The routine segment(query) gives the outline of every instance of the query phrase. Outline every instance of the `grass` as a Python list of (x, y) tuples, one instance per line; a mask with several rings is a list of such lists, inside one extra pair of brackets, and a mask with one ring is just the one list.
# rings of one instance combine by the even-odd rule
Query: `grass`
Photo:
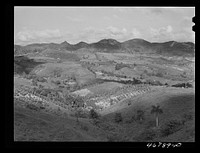
[[(85, 118), (79, 118), (79, 124), (77, 124), (75, 117), (67, 116), (69, 117), (61, 117), (51, 114), (45, 113), (40, 111), (36, 111), (16, 106), (15, 109), (15, 116), (14, 120), (15, 128), (15, 140), (18, 141), (109, 141), (113, 142), (120, 141), (132, 141), (136, 142), (141, 141), (177, 141), (182, 142), (189, 141), (194, 141), (195, 130), (194, 125), (194, 100), (191, 95), (177, 95), (164, 100), (159, 102), (164, 113), (160, 117), (160, 128), (155, 128), (155, 120), (154, 116), (150, 112), (152, 102), (148, 105), (144, 105), (139, 102), (132, 105), (131, 104), (131, 108), (118, 111), (122, 114), (122, 122), (118, 123), (115, 122), (115, 112), (101, 117), (95, 123), (93, 119)], [(135, 114), (136, 114), (139, 109), (145, 111), (144, 116), (144, 120), (141, 122), (131, 121), (133, 122), (125, 122), (128, 120)], [(174, 127), (170, 133), (166, 135), (162, 135), (162, 131), (166, 128), (168, 123), (172, 122), (173, 120), (180, 122), (180, 126)], [(182, 120), (186, 120), (184, 124), (182, 124)], [(150, 101), (154, 99), (154, 98), (148, 100)]]
[(32, 59), (27, 58), (29, 57), (23, 56), (16, 56), (14, 59), (14, 72), (17, 74), (22, 74), (24, 72), (27, 74), (31, 72), (35, 67), (41, 64), (45, 64), (42, 62), (37, 62)]
[(50, 57), (57, 59), (60, 58), (58, 59), (69, 61), (79, 61), (80, 59), (76, 54), (61, 52), (50, 52), (52, 53), (48, 53), (47, 56)]
[[(195, 104), (194, 93), (190, 89), (151, 87), (156, 90), (131, 99), (130, 100), (131, 105), (125, 102), (113, 107), (114, 112), (108, 110), (108, 114), (103, 116), (97, 121), (90, 119), (86, 116), (85, 118), (79, 118), (80, 122), (78, 125), (76, 122), (76, 118), (70, 115), (63, 117), (38, 110), (39, 111), (34, 111), (34, 107), (30, 106), (31, 109), (15, 106), (14, 127), (15, 141), (170, 141), (189, 142), (194, 141), (195, 129), (194, 123), (195, 117), (194, 113)], [(75, 74), (78, 82), (94, 93), (107, 93), (122, 85), (118, 83), (108, 82), (104, 83), (100, 81), (95, 80), (95, 76), (91, 72), (84, 68), (78, 63), (79, 59), (77, 55), (67, 52), (47, 52), (48, 56), (61, 59), (65, 62), (59, 63), (48, 63), (44, 64), (45, 68), (40, 71), (38, 75), (49, 76), (53, 70), (60, 68), (63, 70), (60, 79), (64, 79), (66, 74), (67, 75)], [(127, 68), (123, 68), (118, 72), (127, 75), (138, 75), (148, 68), (152, 68), (152, 72), (164, 67), (162, 64), (166, 64), (172, 62), (169, 60), (159, 59), (153, 64), (146, 67), (142, 66), (149, 62), (144, 56), (143, 60), (136, 59), (138, 57), (128, 57), (127, 54), (109, 54), (109, 56), (105, 53), (100, 53), (110, 60), (117, 60), (117, 55), (123, 58), (126, 63), (137, 63), (136, 69), (131, 71)], [(150, 112), (153, 104), (159, 104), (163, 110), (164, 113), (159, 116), (160, 122), (160, 129), (155, 128), (155, 117)], [(31, 71), (38, 64), (34, 65), (33, 61), (27, 61), (31, 64), (26, 64), (27, 60), (23, 58), (26, 62), (19, 64), (20, 60), (16, 61), (15, 66), (16, 70), (24, 71), (25, 70)], [(175, 128), (167, 135), (162, 135), (162, 130), (167, 128), (167, 124), (173, 120), (180, 121), (185, 120), (184, 124)], [(144, 110), (144, 119), (140, 122), (130, 119), (137, 114), (137, 110)], [(15, 78), (15, 84), (29, 84), (28, 80), (22, 78), (18, 79)], [(96, 69), (108, 70), (109, 72), (113, 70), (114, 65), (111, 66), (97, 66)], [(122, 121), (118, 123), (115, 122), (115, 113), (122, 113)], [(166, 71), (174, 74), (176, 70), (172, 70), (170, 66)], [(153, 77), (150, 79), (158, 79), (158, 77)], [(173, 77), (169, 76), (169, 80)], [(127, 57), (128, 58), (122, 57), (122, 55)], [(96, 83), (93, 87), (92, 85)]]

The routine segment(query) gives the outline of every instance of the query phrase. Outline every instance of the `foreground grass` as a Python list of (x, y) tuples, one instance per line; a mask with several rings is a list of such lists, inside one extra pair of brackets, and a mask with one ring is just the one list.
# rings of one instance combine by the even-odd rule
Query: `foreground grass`
[[(15, 106), (14, 127), (14, 137), (15, 141), (109, 141), (113, 142), (120, 141), (130, 141), (134, 142), (147, 141), (154, 141), (187, 142), (195, 142), (195, 126), (194, 95), (185, 94), (181, 95), (171, 96), (159, 103), (164, 113), (160, 117), (160, 127), (155, 129), (155, 120), (154, 116), (150, 112), (152, 102), (148, 105), (144, 102), (137, 103), (129, 108), (117, 111), (122, 114), (122, 120), (116, 123), (115, 116), (116, 112), (100, 117), (100, 119), (96, 120), (85, 118), (80, 118), (78, 124), (75, 118), (70, 116), (66, 117), (60, 117), (53, 114), (49, 114), (45, 112), (37, 111), (30, 110), (26, 108), (22, 108), (18, 106)], [(142, 109), (145, 113), (143, 121), (130, 120), (132, 116), (136, 113), (138, 109)]]

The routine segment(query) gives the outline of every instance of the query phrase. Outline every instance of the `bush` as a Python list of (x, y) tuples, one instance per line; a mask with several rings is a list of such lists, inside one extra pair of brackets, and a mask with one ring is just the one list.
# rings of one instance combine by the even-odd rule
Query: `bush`
[(137, 139), (139, 140), (137, 141), (148, 141), (152, 140), (157, 137), (157, 132), (154, 130), (150, 129), (146, 129), (143, 133), (141, 133)]
[(145, 111), (141, 110), (137, 110), (137, 114), (135, 118), (136, 121), (140, 121), (140, 122), (144, 120), (145, 118), (144, 117)]
[(37, 111), (40, 109), (38, 107), (32, 104), (28, 104), (27, 103), (26, 108)]
[(114, 119), (116, 123), (119, 123), (123, 121), (123, 119), (121, 113), (117, 113), (116, 112), (115, 117)]
[(162, 72), (158, 72), (154, 75), (158, 77), (163, 77), (163, 76)]
[(101, 121), (97, 119), (93, 119), (92, 123), (96, 126), (100, 124), (101, 122)]
[(93, 109), (91, 109), (89, 114), (90, 116), (90, 118), (95, 119), (99, 118), (99, 116), (97, 112)]
[(47, 80), (43, 77), (37, 77), (37, 81), (40, 82), (47, 82)]
[(154, 121), (149, 121), (146, 126), (146, 128), (150, 128), (155, 127), (155, 121), (153, 120)]
[(186, 122), (187, 121), (193, 120), (193, 115), (191, 114), (184, 114), (183, 116), (183, 120)]
[(125, 122), (129, 124), (135, 122), (136, 120), (136, 116), (134, 114), (130, 119), (125, 121)]
[(40, 106), (40, 109), (45, 109), (45, 107), (44, 106)]
[(90, 129), (88, 127), (81, 124), (81, 129), (85, 131), (88, 131)]
[(120, 135), (116, 133), (111, 133), (113, 134), (109, 134), (107, 137), (107, 141), (112, 142), (125, 142), (129, 140), (127, 138)]
[(182, 120), (172, 120), (170, 121), (164, 125), (164, 126), (161, 130), (161, 136), (165, 136), (164, 137), (174, 133), (178, 131), (182, 128), (183, 123)]
[(37, 86), (37, 80), (36, 79), (32, 79), (32, 84), (33, 86)]
[(89, 114), (88, 116), (88, 113), (82, 110), (79, 110), (78, 117), (81, 118), (88, 118)]

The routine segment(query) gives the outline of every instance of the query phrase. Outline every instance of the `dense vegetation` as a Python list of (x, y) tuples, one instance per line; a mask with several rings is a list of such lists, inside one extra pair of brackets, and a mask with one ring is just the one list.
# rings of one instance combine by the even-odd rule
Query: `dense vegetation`
[(27, 58), (29, 57), (23, 56), (15, 56), (14, 59), (14, 72), (17, 74), (22, 74), (24, 71), (26, 74), (30, 73), (33, 68), (41, 64), (43, 64), (43, 62), (36, 62), (35, 60), (31, 59)]

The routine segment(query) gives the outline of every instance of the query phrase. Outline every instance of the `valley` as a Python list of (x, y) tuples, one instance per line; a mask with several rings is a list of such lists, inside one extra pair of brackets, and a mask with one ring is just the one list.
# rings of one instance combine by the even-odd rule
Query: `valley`
[[(113, 39), (104, 39), (98, 42), (89, 44), (84, 42), (72, 45), (65, 41), (60, 44), (53, 43), (35, 44), (24, 46), (15, 45), (14, 52), (14, 133), (15, 141), (127, 141), (133, 142), (158, 141), (183, 142), (195, 142), (195, 128), (194, 124), (195, 114), (195, 66), (194, 43), (182, 43), (173, 41), (162, 43), (151, 43), (141, 39), (134, 39), (123, 42), (119, 42)], [(159, 127), (155, 119), (155, 114), (151, 113), (152, 106), (160, 106), (163, 112), (159, 114)]]

